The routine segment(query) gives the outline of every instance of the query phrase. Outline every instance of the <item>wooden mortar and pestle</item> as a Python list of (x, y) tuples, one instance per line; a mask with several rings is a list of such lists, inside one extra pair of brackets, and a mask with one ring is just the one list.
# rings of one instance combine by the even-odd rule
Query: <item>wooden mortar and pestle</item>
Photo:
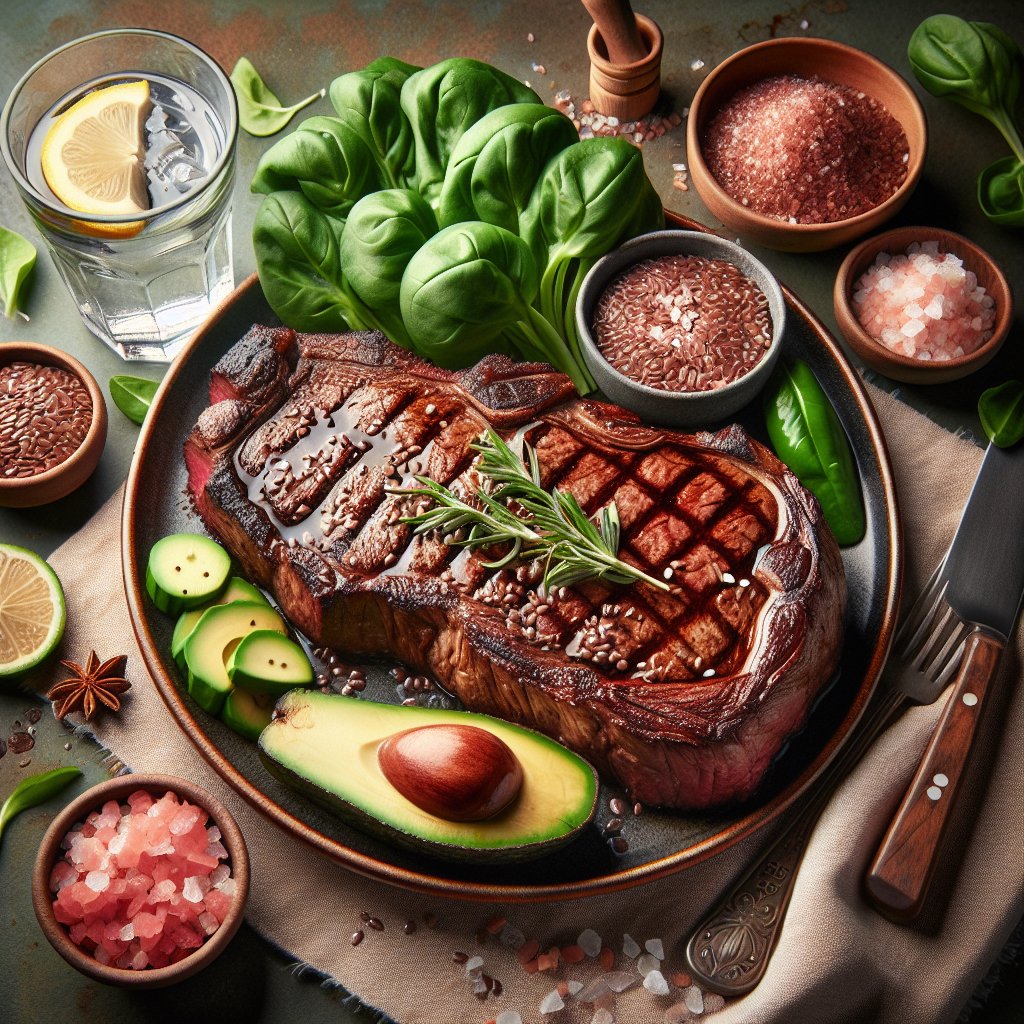
[(580, 0), (595, 22), (589, 31), (587, 43), (591, 63), (590, 80), (590, 98), (596, 110), (605, 115), (615, 117), (622, 121), (638, 121), (652, 110), (659, 97), (663, 36), (659, 26), (651, 19), (633, 13), (629, 0)]

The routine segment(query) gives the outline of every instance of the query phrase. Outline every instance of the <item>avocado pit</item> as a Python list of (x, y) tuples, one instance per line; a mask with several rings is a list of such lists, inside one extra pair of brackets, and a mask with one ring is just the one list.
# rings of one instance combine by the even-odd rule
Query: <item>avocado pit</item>
[(380, 745), (377, 752), (378, 763), (385, 778), (408, 800), (424, 811), (450, 821), (480, 821), (494, 817), (511, 804), (519, 794), (524, 779), (520, 761), (506, 743), (491, 732), (475, 726), (451, 723), (416, 727), (389, 736)]

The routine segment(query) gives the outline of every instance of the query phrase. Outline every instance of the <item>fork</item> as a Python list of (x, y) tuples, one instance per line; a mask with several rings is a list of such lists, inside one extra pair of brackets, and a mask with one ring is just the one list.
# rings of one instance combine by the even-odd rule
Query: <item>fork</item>
[(961, 620), (944, 600), (947, 583), (942, 580), (943, 558), (919, 596), (904, 613), (882, 676), (887, 686), (876, 693), (839, 754), (812, 784), (803, 806), (788, 828), (727, 892), (692, 933), (685, 949), (692, 975), (706, 988), (726, 996), (741, 996), (756, 987), (764, 975), (778, 939), (790, 900), (797, 872), (813, 828), (839, 782), (854, 768), (871, 745), (910, 705), (935, 702), (958, 668), (967, 642), (976, 627)]

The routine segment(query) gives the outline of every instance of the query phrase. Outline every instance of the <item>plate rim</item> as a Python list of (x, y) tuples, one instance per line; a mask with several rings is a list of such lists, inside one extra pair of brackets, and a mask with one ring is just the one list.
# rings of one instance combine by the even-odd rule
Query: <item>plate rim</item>
[[(142, 458), (174, 382), (228, 309), (260, 287), (257, 273), (252, 274), (218, 304), (166, 373), (140, 434), (125, 486), (121, 515), (121, 555), (123, 582), (132, 626), (146, 666), (162, 701), (184, 733), (222, 780), (272, 823), (358, 874), (423, 894), (448, 896), (470, 901), (536, 903), (607, 894), (661, 879), (689, 868), (727, 850), (774, 821), (804, 794), (842, 749), (874, 693), (892, 641), (902, 585), (904, 565), (902, 526), (889, 451), (877, 415), (863, 384), (837, 342), (816, 315), (783, 284), (786, 303), (814, 333), (851, 392), (879, 460), (883, 496), (889, 512), (886, 523), (891, 554), (885, 584), (885, 601), (877, 639), (855, 698), (827, 742), (804, 770), (770, 799), (729, 824), (720, 831), (683, 849), (612, 874), (569, 882), (541, 885), (487, 883), (440, 877), (387, 862), (354, 849), (326, 835), (267, 796), (229, 761), (181, 699), (177, 686), (169, 677), (146, 618), (138, 552), (133, 541), (141, 507), (135, 496)], [(666, 220), (673, 226), (709, 232), (709, 227), (666, 210)]]

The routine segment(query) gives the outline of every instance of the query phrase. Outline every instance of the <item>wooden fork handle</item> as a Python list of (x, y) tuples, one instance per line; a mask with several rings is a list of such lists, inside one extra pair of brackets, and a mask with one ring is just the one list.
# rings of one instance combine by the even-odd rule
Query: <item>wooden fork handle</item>
[(923, 907), (936, 866), (942, 841), (962, 788), (961, 783), (974, 743), (976, 731), (1004, 645), (1002, 640), (979, 629), (968, 636), (960, 669), (951, 695), (916, 774), (866, 876), (865, 885), (870, 902), (885, 916), (901, 922), (913, 920)]

